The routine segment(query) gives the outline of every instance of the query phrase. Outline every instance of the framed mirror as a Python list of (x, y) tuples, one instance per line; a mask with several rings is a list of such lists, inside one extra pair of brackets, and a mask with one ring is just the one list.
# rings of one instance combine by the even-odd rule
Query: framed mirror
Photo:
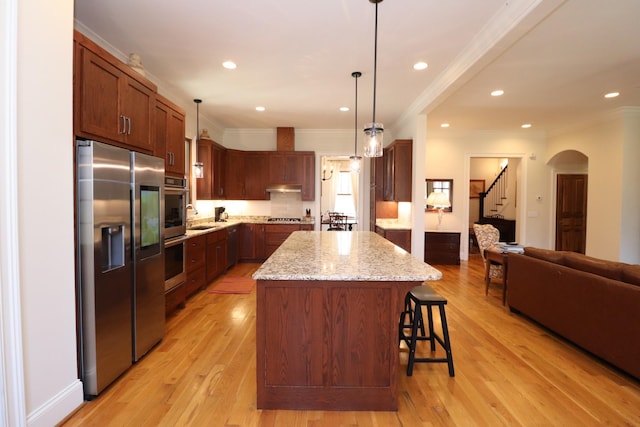
[(424, 197), (425, 203), (425, 211), (432, 212), (437, 212), (437, 209), (430, 205), (426, 205), (426, 201), (429, 195), (433, 192), (441, 192), (447, 194), (449, 201), (451, 206), (443, 209), (443, 212), (452, 212), (453, 204), (453, 179), (425, 179), (425, 193)]

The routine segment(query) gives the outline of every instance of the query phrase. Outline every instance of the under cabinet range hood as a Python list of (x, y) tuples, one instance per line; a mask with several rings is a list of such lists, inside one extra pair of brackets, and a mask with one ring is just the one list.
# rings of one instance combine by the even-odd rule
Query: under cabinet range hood
[(302, 193), (302, 185), (298, 184), (278, 184), (276, 185), (271, 185), (267, 186), (266, 191), (273, 193)]

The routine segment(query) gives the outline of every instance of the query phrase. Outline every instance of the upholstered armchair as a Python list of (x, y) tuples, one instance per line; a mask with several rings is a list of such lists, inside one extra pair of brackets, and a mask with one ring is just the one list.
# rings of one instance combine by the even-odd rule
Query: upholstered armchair
[[(485, 250), (490, 248), (496, 246), (499, 241), (499, 230), (490, 224), (474, 224), (473, 227), (483, 261), (485, 264), (485, 268), (487, 268), (487, 262), (485, 256)], [(500, 279), (504, 280), (503, 275), (503, 266), (500, 264), (489, 263), (489, 276), (488, 274), (489, 281), (492, 279)], [(486, 287), (487, 287), (486, 292), (488, 292), (488, 288), (489, 282), (487, 282)]]

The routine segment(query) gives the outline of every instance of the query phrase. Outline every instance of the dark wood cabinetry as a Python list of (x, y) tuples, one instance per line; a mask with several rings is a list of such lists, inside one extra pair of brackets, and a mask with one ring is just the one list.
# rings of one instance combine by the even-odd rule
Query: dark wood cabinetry
[(212, 281), (225, 272), (227, 268), (227, 251), (228, 229), (223, 229), (217, 231), (206, 233), (206, 262), (207, 266), (206, 271), (206, 278), (208, 283)]
[(313, 201), (315, 197), (315, 153), (309, 152), (246, 151), (226, 149), (225, 182), (225, 198), (233, 200), (270, 200), (266, 189), (269, 184), (296, 184), (302, 186), (301, 201)]
[(234, 200), (269, 200), (266, 190), (269, 174), (269, 159), (265, 152), (245, 151), (227, 149), (226, 154), (226, 198)]
[(424, 262), (431, 264), (441, 264), (445, 265), (454, 264), (460, 264), (460, 232), (433, 231), (425, 232), (425, 243)]
[(187, 276), (186, 285), (185, 283), (186, 296), (190, 296), (197, 291), (205, 287), (206, 283), (206, 237), (203, 235), (190, 238), (185, 242), (185, 268)]
[(411, 230), (388, 229), (384, 229), (378, 226), (375, 227), (375, 232), (381, 236), (395, 244), (408, 252), (411, 252)]
[(200, 139), (198, 142), (197, 154), (198, 152), (198, 161), (203, 162), (204, 172), (204, 177), (200, 179), (196, 180), (197, 199), (206, 200), (211, 200), (224, 199), (226, 194), (225, 191), (225, 173), (226, 149), (212, 140)]
[(291, 151), (293, 152), (269, 152), (269, 184), (297, 184), (302, 186), (302, 193), (301, 197), (303, 201), (311, 201), (315, 199), (315, 153), (311, 152)]
[(385, 201), (407, 202), (411, 202), (412, 186), (412, 140), (396, 140), (385, 150), (384, 159), (383, 197)]
[(155, 118), (155, 156), (165, 158), (165, 174), (178, 177), (182, 177), (186, 174), (185, 163), (185, 111), (164, 97), (156, 95)]
[(292, 232), (300, 230), (301, 226), (296, 224), (267, 224), (265, 227), (264, 243), (265, 247), (265, 259), (272, 255), (275, 251), (290, 235)]
[(154, 153), (154, 144), (152, 133), (155, 123), (155, 110), (156, 86), (148, 80), (117, 59), (80, 33), (74, 32), (75, 49), (74, 88), (74, 129), (77, 136), (96, 139), (116, 145), (148, 153)]

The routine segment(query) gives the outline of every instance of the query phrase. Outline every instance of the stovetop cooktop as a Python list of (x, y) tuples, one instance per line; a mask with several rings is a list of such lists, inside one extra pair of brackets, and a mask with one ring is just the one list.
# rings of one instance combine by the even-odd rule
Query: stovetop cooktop
[(279, 217), (271, 217), (266, 220), (269, 222), (301, 222), (302, 220), (303, 219), (299, 218)]

